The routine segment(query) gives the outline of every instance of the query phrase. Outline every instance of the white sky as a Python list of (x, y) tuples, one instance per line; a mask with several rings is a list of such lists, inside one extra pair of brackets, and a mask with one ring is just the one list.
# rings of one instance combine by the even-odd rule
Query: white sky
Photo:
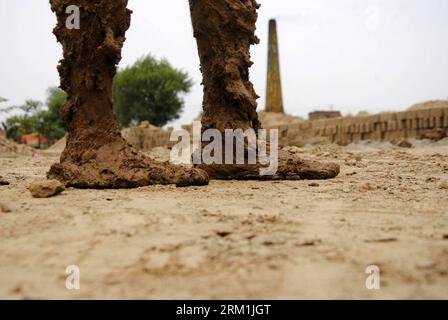
[[(262, 5), (257, 26), (257, 34), (261, 40), (261, 44), (252, 48), (252, 59), (255, 63), (251, 70), (251, 78), (259, 95), (259, 110), (264, 109), (267, 53), (267, 27), (269, 18), (277, 18), (279, 35), (284, 102), (287, 113), (304, 116), (317, 107), (326, 108), (331, 105), (345, 113), (355, 113), (361, 110), (376, 112), (388, 110), (402, 110), (414, 103), (432, 99), (446, 99), (448, 95), (448, 0), (259, 0)], [(63, 53), (51, 32), (56, 22), (47, 0), (0, 0), (0, 95), (9, 99), (9, 104), (18, 104), (29, 98), (45, 101), (46, 88), (59, 84), (56, 66)], [(158, 57), (165, 57), (176, 67), (186, 70), (196, 82), (192, 92), (185, 97), (186, 105), (181, 119), (173, 124), (187, 123), (197, 116), (201, 107), (202, 95), (201, 78), (195, 42), (192, 33), (187, 0), (129, 0), (129, 7), (134, 11), (131, 25), (123, 51), (123, 59), (120, 66), (126, 66), (149, 52)]]

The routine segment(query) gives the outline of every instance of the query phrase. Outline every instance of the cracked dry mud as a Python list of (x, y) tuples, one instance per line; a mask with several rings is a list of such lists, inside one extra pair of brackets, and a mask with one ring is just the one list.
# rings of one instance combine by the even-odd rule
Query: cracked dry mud
[[(0, 187), (0, 207), (9, 209), (0, 212), (0, 298), (217, 298), (221, 299), (240, 298), (258, 299), (289, 298), (448, 298), (448, 191), (446, 187), (448, 172), (448, 145), (426, 144), (412, 149), (402, 149), (377, 143), (369, 146), (290, 148), (290, 152), (315, 160), (334, 161), (341, 166), (341, 173), (337, 178), (318, 182), (318, 186), (310, 187), (310, 181), (212, 181), (208, 187), (149, 186), (130, 190), (86, 190), (69, 188), (62, 194), (52, 199), (33, 199), (26, 189), (30, 181), (44, 177), (48, 166), (56, 159), (47, 155), (35, 160), (28, 157), (6, 158), (0, 156), (0, 175), (9, 180), (11, 185)], [(65, 290), (65, 267), (76, 263), (81, 269), (81, 291)], [(365, 288), (366, 266), (376, 264), (381, 269), (381, 290), (371, 292)]]

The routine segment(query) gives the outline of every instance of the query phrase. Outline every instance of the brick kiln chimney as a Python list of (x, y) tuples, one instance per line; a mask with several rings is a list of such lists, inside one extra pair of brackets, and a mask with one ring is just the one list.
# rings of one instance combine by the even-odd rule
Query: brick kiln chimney
[(266, 99), (265, 111), (268, 112), (284, 113), (281, 83), (280, 71), (279, 52), (278, 47), (277, 26), (275, 18), (269, 21), (269, 33), (268, 56), (268, 69), (267, 76)]

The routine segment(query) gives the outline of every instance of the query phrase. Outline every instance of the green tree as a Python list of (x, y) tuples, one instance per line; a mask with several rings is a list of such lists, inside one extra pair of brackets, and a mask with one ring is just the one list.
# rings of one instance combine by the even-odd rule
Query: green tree
[(14, 138), (19, 139), (26, 134), (36, 134), (47, 137), (51, 141), (57, 140), (63, 137), (65, 133), (63, 122), (60, 116), (60, 111), (66, 100), (66, 93), (62, 90), (55, 87), (48, 88), (47, 96), (46, 107), (39, 101), (32, 100), (28, 100), (22, 105), (9, 107), (5, 109), (8, 113), (14, 110), (20, 110), (22, 114), (10, 116), (6, 121), (3, 126), (10, 131), (15, 131)]
[[(23, 106), (4, 106), (0, 108), (0, 113), (9, 113), (13, 111), (18, 109), (22, 110)], [(3, 103), (8, 101), (8, 99), (1, 97), (0, 98), (0, 103)]]
[(43, 105), (42, 102), (34, 100), (26, 100), (23, 105), (16, 106), (12, 106), (7, 108), (8, 112), (14, 110), (18, 110), (22, 111), (22, 115), (16, 115), (9, 117), (6, 121), (6, 127), (9, 128), (18, 127), (17, 136), (20, 137), (26, 134), (36, 133), (34, 132), (40, 133), (41, 119), (40, 121), (39, 114), (41, 113)]
[(114, 110), (121, 126), (124, 127), (135, 125), (145, 120), (157, 126), (162, 126), (174, 119), (178, 119), (185, 103), (181, 95), (189, 92), (193, 83), (186, 72), (173, 68), (166, 59), (158, 60), (151, 55), (147, 55), (140, 59), (133, 65), (118, 72), (114, 80), (113, 92), (114, 102)]
[[(17, 139), (18, 125), (12, 126), (7, 123), (7, 121), (1, 122), (2, 126), (2, 127), (6, 134), (7, 138), (9, 138), (15, 140)], [(8, 106), (10, 107), (1, 107), (0, 110), (0, 114), (3, 113), (8, 113), (14, 110), (16, 108), (14, 107)], [(4, 103), (4, 102), (8, 101), (8, 99), (1, 97), (0, 98), (0, 104)]]
[(64, 91), (56, 87), (50, 87), (47, 92), (47, 102), (46, 100), (47, 110), (39, 112), (39, 118), (42, 122), (41, 133), (50, 140), (58, 140), (65, 135), (65, 131), (64, 124), (61, 117), (60, 113), (61, 107), (65, 104), (67, 96)]

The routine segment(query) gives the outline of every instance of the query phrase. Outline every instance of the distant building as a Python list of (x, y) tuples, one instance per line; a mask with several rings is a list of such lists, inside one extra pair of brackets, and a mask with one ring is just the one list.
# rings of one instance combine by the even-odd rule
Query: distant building
[(39, 136), (35, 134), (29, 134), (27, 135), (23, 135), (21, 141), (23, 144), (31, 146), (36, 148), (39, 147), (48, 147), (49, 142), (47, 138), (42, 136)]
[(340, 111), (316, 111), (309, 113), (309, 120), (311, 121), (315, 120), (324, 119), (337, 118), (342, 117), (342, 115)]

